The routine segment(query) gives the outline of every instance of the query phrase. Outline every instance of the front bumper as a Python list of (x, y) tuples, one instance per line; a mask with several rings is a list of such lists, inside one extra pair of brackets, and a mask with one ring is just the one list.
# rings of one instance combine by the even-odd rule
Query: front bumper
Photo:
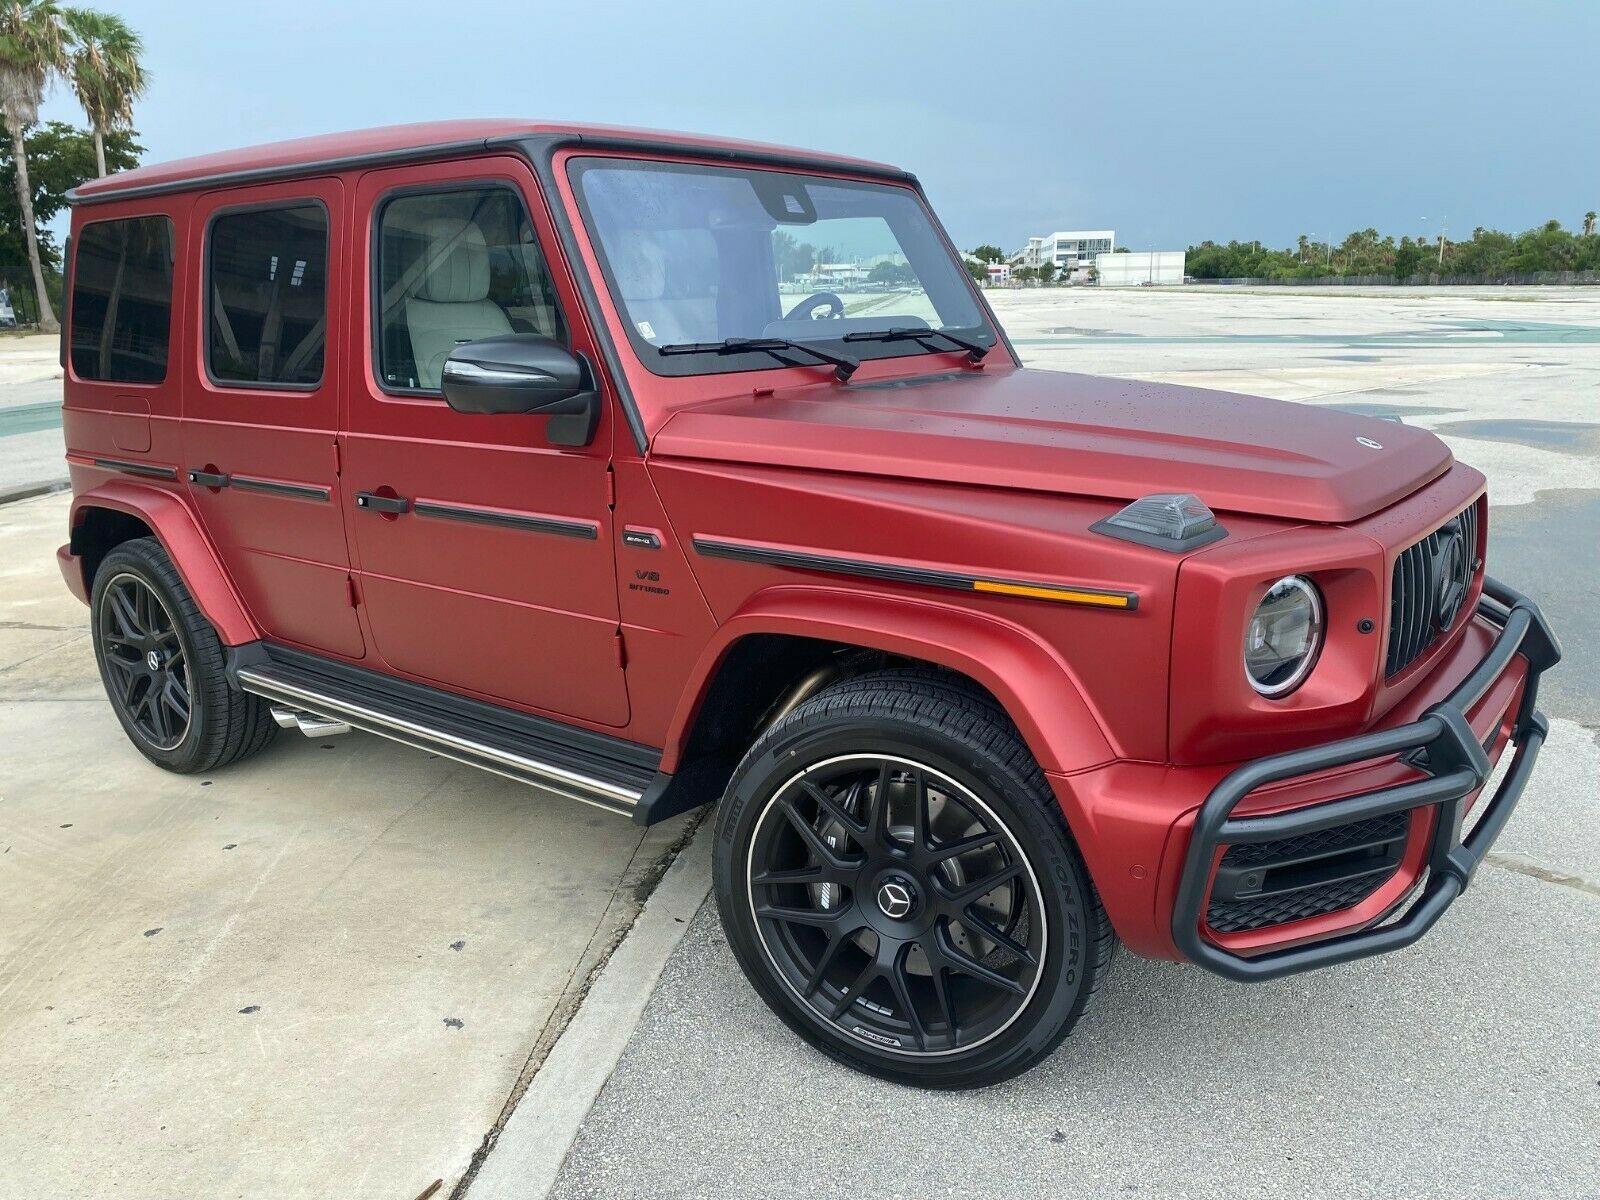
[[(1478, 613), (1499, 630), (1487, 653), (1449, 695), (1406, 724), (1331, 743), (1257, 759), (1236, 768), (1212, 788), (1196, 813), (1172, 909), (1171, 934), (1180, 956), (1228, 978), (1245, 982), (1269, 979), (1404, 948), (1418, 940), (1465, 890), (1474, 872), (1506, 824), (1530, 776), (1549, 725), (1536, 708), (1538, 677), (1561, 658), (1557, 641), (1536, 604), (1498, 581), (1486, 579)], [(1435, 810), (1425, 857), (1426, 883), (1399, 915), (1343, 935), (1248, 955), (1236, 952), (1205, 936), (1205, 911), (1219, 864), (1227, 847), (1281, 841), (1374, 819), (1429, 808)], [(1425, 777), (1269, 815), (1234, 816), (1235, 808), (1259, 789), (1303, 776), (1398, 755)], [(1491, 776), (1493, 735), (1484, 743), (1466, 717), (1520, 654), (1527, 661), (1527, 672), (1509, 738), (1515, 754), (1504, 778), (1464, 837), (1463, 826), (1469, 805)]]

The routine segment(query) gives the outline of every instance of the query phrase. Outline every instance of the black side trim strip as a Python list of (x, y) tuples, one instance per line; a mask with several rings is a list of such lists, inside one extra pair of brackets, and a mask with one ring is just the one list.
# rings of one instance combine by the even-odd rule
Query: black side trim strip
[(1028, 589), (1057, 594), (1036, 597), (1071, 602), (1073, 594), (1082, 597), (1081, 603), (1096, 605), (1095, 597), (1103, 598), (1103, 606), (1129, 612), (1137, 607), (1137, 594), (1132, 592), (976, 576), (934, 569), (909, 567), (891, 563), (725, 541), (696, 535), (692, 540), (696, 552), (705, 556), (753, 562), (795, 569), (816, 571), (971, 592), (996, 592), (1015, 595), (1024, 593), (1007, 589)]
[(591, 540), (598, 540), (599, 528), (597, 523), (499, 510), (477, 509), (429, 501), (418, 500), (412, 505), (415, 515), (480, 524), (512, 528), (533, 532)]
[(231, 476), (231, 485), (235, 488), (295, 498), (327, 502), (332, 498), (330, 489), (320, 486), (286, 483), (259, 479), (235, 474)]
[(178, 474), (175, 468), (131, 461), (97, 457), (93, 459), (95, 466), (128, 474), (160, 479), (177, 480)]

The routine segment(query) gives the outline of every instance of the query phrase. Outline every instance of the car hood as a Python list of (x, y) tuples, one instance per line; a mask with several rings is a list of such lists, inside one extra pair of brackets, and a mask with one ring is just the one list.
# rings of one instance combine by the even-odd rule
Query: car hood
[(1427, 431), (1331, 409), (1196, 388), (1036, 370), (991, 369), (843, 385), (829, 383), (710, 401), (674, 412), (652, 440), (653, 455), (833, 471), (1124, 500), (1165, 492), (1193, 492), (1214, 509), (1322, 523), (1348, 523), (1383, 509), (1445, 472), (1453, 461), (1448, 447)]

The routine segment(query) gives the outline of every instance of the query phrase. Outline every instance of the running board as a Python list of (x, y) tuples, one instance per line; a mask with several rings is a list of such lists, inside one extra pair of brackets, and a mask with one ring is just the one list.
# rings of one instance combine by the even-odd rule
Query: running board
[(241, 690), (265, 698), (311, 737), (319, 727), (330, 733), (338, 726), (361, 730), (624, 815), (633, 815), (656, 774), (657, 756), (647, 748), (482, 703), (357, 668), (273, 647), (264, 654), (250, 655), (251, 661), (236, 661), (231, 672)]

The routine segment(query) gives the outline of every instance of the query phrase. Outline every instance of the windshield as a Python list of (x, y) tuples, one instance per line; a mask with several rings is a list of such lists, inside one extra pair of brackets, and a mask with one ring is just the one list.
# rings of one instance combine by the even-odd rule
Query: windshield
[[(908, 188), (761, 170), (585, 158), (575, 164), (575, 186), (613, 298), (624, 315), (631, 340), (648, 369), (667, 376), (784, 366), (783, 356), (722, 344), (734, 339), (775, 339), (816, 344), (866, 359), (950, 350), (950, 346), (903, 336), (876, 340), (870, 334), (906, 329), (947, 330), (986, 347), (995, 339), (974, 298), (964, 267), (956, 261), (917, 195)], [(789, 364), (815, 361), (796, 350)]]

